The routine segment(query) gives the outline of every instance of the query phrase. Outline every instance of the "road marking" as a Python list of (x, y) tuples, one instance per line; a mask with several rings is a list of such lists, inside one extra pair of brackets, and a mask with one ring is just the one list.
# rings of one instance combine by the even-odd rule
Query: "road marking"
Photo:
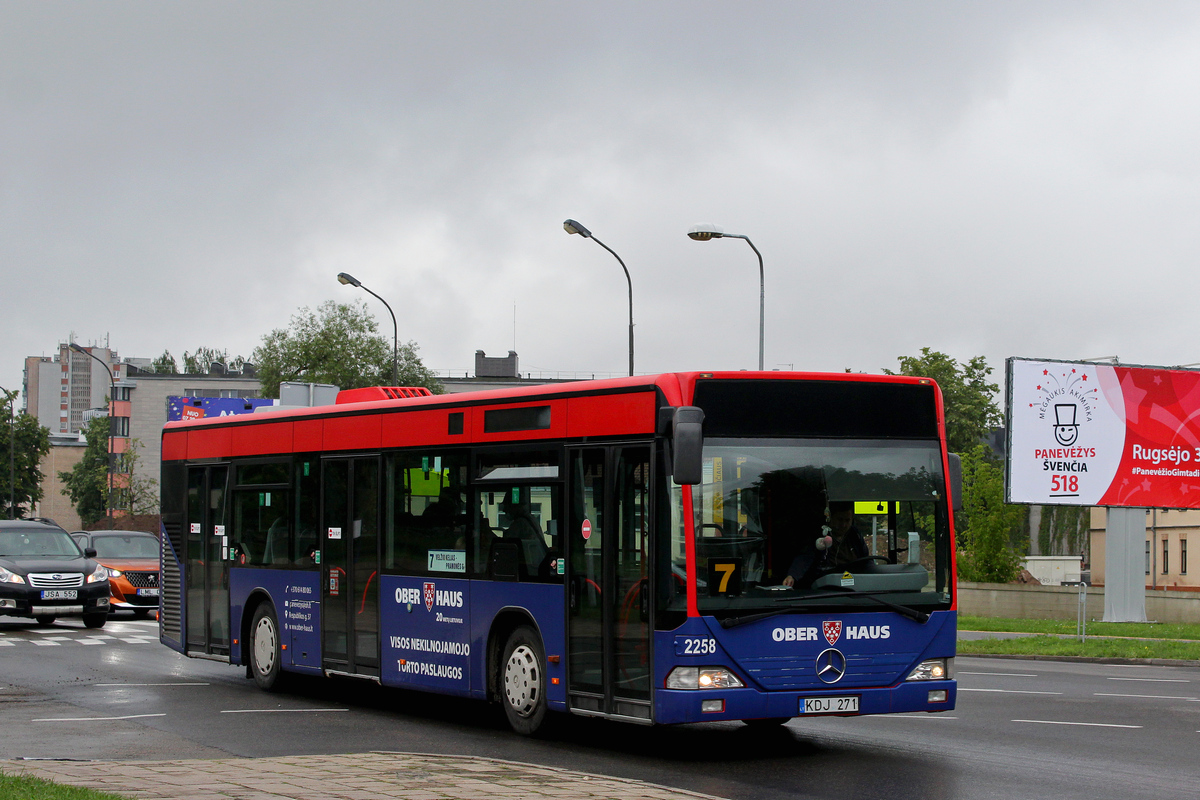
[(1105, 664), (1104, 666), (1111, 668), (1161, 668), (1161, 665), (1145, 664)]
[(196, 682), (194, 683), (106, 683), (94, 684), (95, 687), (151, 687), (174, 686), (209, 686), (209, 683), (202, 683)]
[(147, 714), (120, 716), (81, 718), (50, 718), (34, 719), (30, 722), (74, 722), (97, 721), (114, 721), (154, 717), (165, 717), (166, 713), (158, 713), (156, 714)]
[(1015, 719), (1010, 722), (1019, 723), (1029, 723), (1055, 725), (1101, 727), (1116, 728), (1139, 729), (1144, 726), (1136, 725), (1101, 723), (1075, 722), (1022, 719)]
[(1174, 699), (1197, 702), (1197, 698), (1193, 697), (1145, 695), (1133, 694), (1101, 693), (1094, 693), (1095, 696), (1121, 697), (1130, 698), (1157, 699)]
[(349, 708), (297, 708), (295, 709), (252, 709), (230, 710), (223, 710), (219, 713), (271, 713), (294, 712), (348, 712)]
[(1191, 681), (1187, 679), (1166, 679), (1144, 678), (1120, 677), (1108, 677), (1107, 680), (1122, 681), (1147, 682), (1161, 682), (1184, 683), (1190, 683)]
[(982, 672), (975, 672), (957, 671), (956, 669), (955, 674), (960, 675), (993, 676), (1024, 677), (1038, 677), (1038, 674), (1018, 673)]
[(878, 719), (910, 719), (941, 720), (957, 720), (958, 716), (945, 716), (938, 712), (933, 713), (913, 714), (893, 714), (873, 715)]
[(975, 692), (1006, 693), (1030, 694), (1039, 695), (1060, 695), (1064, 693), (1060, 692), (1023, 690), (988, 689), (982, 688), (967, 688), (959, 687), (958, 692)]

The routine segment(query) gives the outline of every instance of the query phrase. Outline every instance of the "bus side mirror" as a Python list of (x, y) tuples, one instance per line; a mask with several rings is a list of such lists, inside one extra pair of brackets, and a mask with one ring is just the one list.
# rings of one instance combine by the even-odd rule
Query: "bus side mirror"
[(698, 484), (702, 482), (703, 421), (705, 413), (699, 407), (684, 407), (675, 408), (672, 424), (673, 454), (673, 474), (674, 482), (679, 485)]
[(951, 493), (952, 511), (959, 511), (963, 509), (963, 479), (961, 459), (960, 455), (956, 453), (949, 453), (948, 456), (950, 489)]

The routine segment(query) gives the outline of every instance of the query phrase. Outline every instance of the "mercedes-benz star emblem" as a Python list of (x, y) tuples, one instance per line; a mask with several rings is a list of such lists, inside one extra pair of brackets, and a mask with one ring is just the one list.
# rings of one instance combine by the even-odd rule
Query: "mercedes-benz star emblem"
[(839, 650), (831, 648), (819, 654), (816, 660), (816, 674), (824, 683), (831, 684), (840, 680), (846, 672), (846, 658)]

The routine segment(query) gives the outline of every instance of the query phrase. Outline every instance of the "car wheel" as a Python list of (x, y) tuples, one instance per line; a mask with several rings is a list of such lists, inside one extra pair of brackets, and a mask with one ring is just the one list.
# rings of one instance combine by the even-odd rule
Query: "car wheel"
[(35, 618), (38, 625), (43, 627), (53, 624), (56, 618), (55, 616), (47, 615), (40, 615)]
[(508, 638), (499, 667), (499, 683), (501, 699), (509, 724), (515, 732), (524, 735), (532, 735), (543, 725), (547, 709), (546, 693), (545, 658), (540, 638), (534, 630), (527, 626), (517, 627)]
[(763, 729), (783, 726), (790, 721), (791, 717), (777, 717), (773, 718), (765, 718), (747, 719), (743, 720), (744, 724), (751, 727)]
[(282, 681), (281, 660), (281, 644), (278, 625), (272, 604), (264, 601), (257, 608), (252, 622), (250, 638), (250, 651), (251, 673), (257, 685), (265, 691), (276, 691), (280, 689)]
[(97, 629), (102, 628), (107, 622), (108, 612), (92, 614), (85, 614), (83, 617), (85, 627), (92, 629)]

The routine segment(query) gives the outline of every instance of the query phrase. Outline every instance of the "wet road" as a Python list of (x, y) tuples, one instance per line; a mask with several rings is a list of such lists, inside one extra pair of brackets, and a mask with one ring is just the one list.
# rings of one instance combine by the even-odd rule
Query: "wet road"
[(102, 631), (86, 631), (78, 621), (63, 620), (47, 628), (0, 620), (0, 752), (4, 757), (138, 759), (263, 756), (379, 750), (480, 755), (644, 780), (732, 798), (923, 798), (1102, 797), (1193, 798), (1200, 783), (1200, 668), (1130, 666), (962, 657), (955, 663), (960, 692), (957, 710), (943, 714), (795, 720), (780, 729), (758, 730), (736, 723), (647, 728), (580, 718), (561, 718), (548, 738), (527, 741), (508, 732), (496, 708), (471, 701), (385, 689), (355, 681), (300, 680), (286, 694), (263, 694), (236, 667), (182, 657), (157, 643), (157, 623), (114, 619)]

